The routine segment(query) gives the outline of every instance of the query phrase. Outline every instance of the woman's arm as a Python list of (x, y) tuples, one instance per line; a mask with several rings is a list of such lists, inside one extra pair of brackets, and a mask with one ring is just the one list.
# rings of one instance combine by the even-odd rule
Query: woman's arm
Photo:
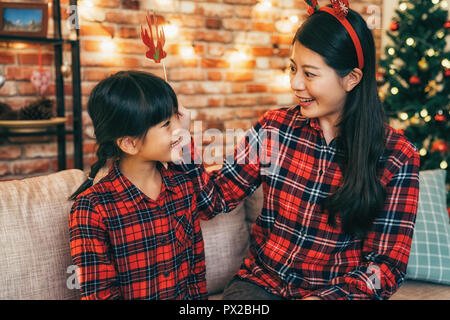
[(106, 228), (102, 221), (101, 215), (97, 213), (89, 199), (85, 197), (81, 197), (76, 200), (71, 210), (69, 221), (70, 242), (70, 246), (73, 263), (79, 268), (77, 273), (80, 281), (82, 300), (111, 299), (121, 299), (120, 290), (118, 286), (116, 271), (108, 253), (107, 236)]
[(387, 299), (395, 293), (405, 278), (407, 263), (409, 257), (417, 210), (419, 189), (419, 167), (420, 161), (418, 153), (414, 152), (403, 164), (391, 179), (386, 186), (387, 197), (384, 208), (374, 223), (374, 230), (367, 235), (363, 242), (362, 253), (364, 263), (343, 276), (332, 279), (330, 285), (313, 292), (308, 296), (315, 296), (325, 299)]
[(278, 146), (278, 138), (273, 134), (269, 133), (265, 126), (265, 120), (264, 115), (252, 128), (248, 130), (245, 136), (240, 142), (234, 151), (233, 157), (227, 157), (221, 170), (218, 170), (208, 173), (202, 164), (202, 160), (192, 141), (191, 146), (191, 150), (187, 150), (190, 156), (184, 158), (190, 159), (179, 166), (179, 170), (185, 171), (192, 180), (194, 184), (199, 209), (202, 213), (202, 218), (206, 219), (211, 218), (222, 212), (228, 212), (235, 208), (242, 201), (253, 193), (261, 183), (263, 175), (270, 171), (270, 166), (274, 167), (278, 152), (272, 146)]

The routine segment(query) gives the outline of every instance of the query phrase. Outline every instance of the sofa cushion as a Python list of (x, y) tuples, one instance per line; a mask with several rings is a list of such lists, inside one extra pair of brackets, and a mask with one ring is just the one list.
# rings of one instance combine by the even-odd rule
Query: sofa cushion
[(0, 299), (80, 299), (79, 290), (69, 289), (67, 284), (74, 275), (74, 270), (70, 268), (72, 264), (69, 245), (68, 218), (72, 202), (67, 199), (85, 179), (84, 173), (80, 170), (73, 169), (63, 171), (45, 176), (2, 182), (0, 184)]
[(407, 278), (412, 279), (421, 280), (450, 285), (450, 227), (446, 205), (446, 190), (445, 181), (446, 171), (438, 170), (421, 171), (419, 175), (419, 181), (420, 185), (418, 209), (411, 249), (407, 270)]
[(220, 214), (208, 221), (201, 221), (202, 234), (204, 239), (205, 249), (206, 276), (208, 293), (213, 294), (222, 291), (228, 282), (238, 270), (245, 257), (247, 256), (249, 243), (249, 234), (245, 217), (245, 209), (242, 202), (237, 208), (230, 212)]

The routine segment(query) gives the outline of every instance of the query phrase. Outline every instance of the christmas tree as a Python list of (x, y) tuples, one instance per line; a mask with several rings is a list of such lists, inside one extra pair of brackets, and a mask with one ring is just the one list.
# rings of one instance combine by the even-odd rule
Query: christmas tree
[[(446, 0), (411, 0), (401, 1), (387, 33), (392, 42), (385, 47), (385, 57), (379, 61), (379, 69), (377, 73), (377, 81), (380, 86), (379, 93), (387, 114), (396, 127), (400, 129), (419, 150), (421, 158), (421, 170), (442, 168), (447, 171), (447, 186), (450, 181), (449, 165), (450, 161), (449, 141), (450, 133), (449, 118), (450, 114), (449, 95), (450, 63), (450, 55), (446, 47), (449, 26), (447, 4)], [(447, 196), (447, 206), (449, 207), (450, 197)]]

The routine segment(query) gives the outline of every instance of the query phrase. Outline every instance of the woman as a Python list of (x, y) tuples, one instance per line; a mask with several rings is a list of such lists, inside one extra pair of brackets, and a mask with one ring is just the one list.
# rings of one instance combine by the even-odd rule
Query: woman
[[(264, 195), (263, 209), (252, 228), (249, 255), (225, 290), (223, 299), (387, 299), (395, 292), (404, 280), (417, 210), (419, 157), (414, 146), (384, 122), (383, 109), (378, 97), (375, 79), (375, 53), (373, 37), (362, 17), (351, 9), (343, 19), (341, 11), (335, 11), (330, 7), (317, 8), (297, 31), (292, 44), (290, 83), (292, 89), (298, 100), (298, 105), (292, 108), (284, 108), (267, 112), (251, 129), (234, 154), (234, 161), (225, 163), (220, 171), (207, 174), (199, 166), (187, 164), (182, 165), (192, 178), (197, 177), (200, 208), (214, 209), (216, 213), (232, 209), (262, 184)], [(277, 164), (267, 171), (267, 154)], [(264, 160), (257, 148), (264, 148)]]

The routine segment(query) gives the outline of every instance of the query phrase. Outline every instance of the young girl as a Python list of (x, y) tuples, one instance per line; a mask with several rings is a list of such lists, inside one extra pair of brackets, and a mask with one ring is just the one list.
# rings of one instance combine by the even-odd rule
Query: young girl
[[(200, 228), (192, 182), (182, 173), (173, 171), (170, 163), (167, 169), (162, 163), (181, 160), (182, 136), (177, 134), (180, 124), (178, 103), (175, 93), (165, 81), (153, 75), (141, 72), (128, 71), (118, 73), (100, 82), (91, 93), (87, 109), (93, 122), (98, 147), (97, 154), (98, 160), (92, 167), (88, 179), (71, 197), (75, 199), (70, 216), (70, 246), (74, 264), (79, 267), (78, 273), (83, 299), (203, 299), (207, 298), (205, 270), (204, 245)], [(108, 175), (93, 186), (93, 179), (110, 158), (114, 161)]]
[[(345, 10), (335, 11), (333, 7), (309, 8), (312, 14), (296, 32), (292, 45), (290, 72), (291, 87), (298, 101), (298, 106), (269, 111), (253, 126), (234, 154), (234, 161), (225, 161), (222, 169), (208, 175), (199, 165), (182, 164), (200, 190), (213, 187), (215, 191), (199, 195), (200, 210), (215, 207), (215, 212), (231, 210), (262, 184), (264, 195), (263, 209), (252, 228), (249, 255), (224, 292), (224, 299), (387, 299), (395, 292), (404, 280), (411, 245), (418, 199), (419, 156), (414, 146), (384, 122), (383, 109), (378, 97), (375, 78), (375, 52), (373, 36), (360, 14), (339, 5), (346, 1), (331, 1), (342, 9), (347, 9), (348, 15), (344, 17)], [(268, 173), (257, 149), (266, 145), (268, 149), (261, 153), (276, 155), (272, 164), (278, 168)], [(242, 159), (250, 159), (251, 163), (243, 163)], [(260, 135), (264, 131), (277, 133)]]

